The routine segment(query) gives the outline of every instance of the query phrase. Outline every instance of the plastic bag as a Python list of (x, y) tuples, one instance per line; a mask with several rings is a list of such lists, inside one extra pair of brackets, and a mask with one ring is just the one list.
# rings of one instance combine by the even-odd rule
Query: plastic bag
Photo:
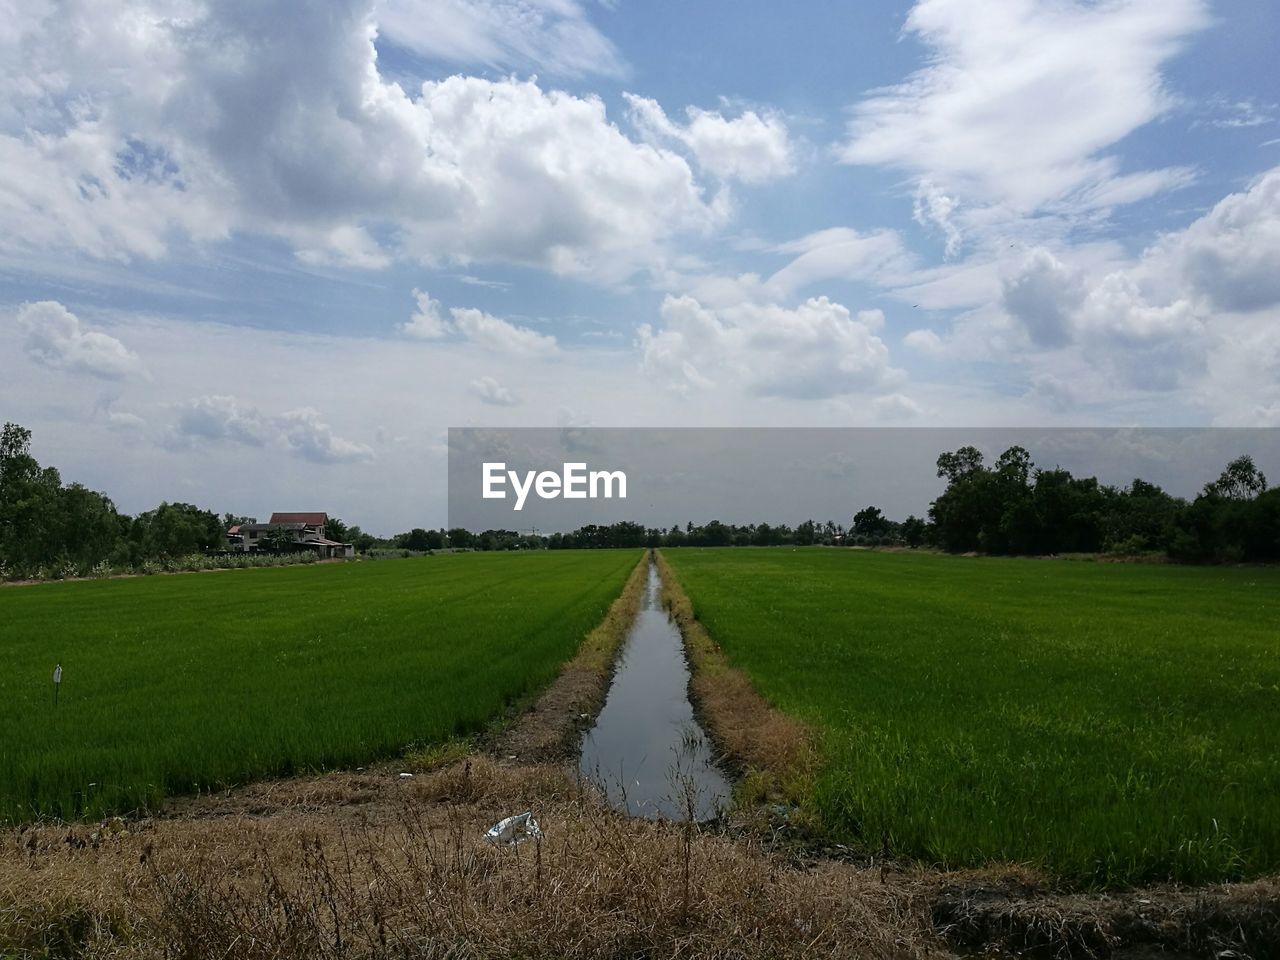
[(485, 839), (496, 845), (517, 844), (525, 840), (542, 838), (542, 832), (538, 823), (529, 810), (524, 813), (505, 818), (492, 826), (485, 834)]

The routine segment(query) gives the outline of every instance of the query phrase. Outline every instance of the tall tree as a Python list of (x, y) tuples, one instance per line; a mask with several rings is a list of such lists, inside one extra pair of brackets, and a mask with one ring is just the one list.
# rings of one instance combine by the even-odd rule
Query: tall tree
[(878, 507), (869, 506), (855, 514), (853, 521), (853, 531), (857, 536), (873, 539), (882, 537), (888, 534), (891, 524)]
[(1251, 455), (1243, 455), (1231, 461), (1218, 479), (1207, 484), (1204, 489), (1205, 496), (1234, 500), (1250, 500), (1267, 490), (1267, 481), (1265, 476), (1255, 465)]

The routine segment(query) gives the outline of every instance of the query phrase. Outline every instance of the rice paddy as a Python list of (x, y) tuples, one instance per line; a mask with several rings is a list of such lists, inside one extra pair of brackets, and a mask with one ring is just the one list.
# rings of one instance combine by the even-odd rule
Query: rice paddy
[(1071, 885), (1102, 888), (1170, 880), (1193, 883), (1255, 876), (1280, 869), (1280, 568), (1216, 568), (937, 556), (840, 549), (665, 549), (665, 554), (711, 635), (772, 703), (814, 726), (824, 758), (808, 803), (826, 831), (863, 849), (952, 868), (1007, 861), (1035, 864)]
[[(0, 589), (0, 822), (49, 817), (78, 818), (153, 807), (163, 796), (311, 769), (351, 766), (482, 729), (512, 703), (547, 684), (603, 615), (642, 555), (637, 550), (488, 554), (48, 584)], [(55, 706), (52, 675), (56, 663), (63, 666), (63, 683)]]

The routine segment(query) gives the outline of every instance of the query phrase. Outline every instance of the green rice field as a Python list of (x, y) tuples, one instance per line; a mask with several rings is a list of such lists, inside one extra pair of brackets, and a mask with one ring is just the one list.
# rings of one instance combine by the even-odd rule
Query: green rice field
[[(42, 816), (89, 817), (152, 806), (163, 796), (313, 768), (349, 766), (482, 728), (514, 700), (547, 684), (613, 602), (642, 553), (636, 550), (477, 554), (0, 588), (0, 820), (20, 821)], [(59, 661), (64, 671), (58, 705), (53, 702), (52, 671)]]
[(1039, 865), (1070, 885), (1099, 888), (1169, 880), (1197, 882), (1248, 877), (1280, 870), (1280, 570), (957, 557), (827, 549), (665, 549), (666, 554), (709, 632), (773, 703), (813, 724), (825, 758), (810, 802), (822, 825), (837, 837), (878, 852), (887, 841), (894, 854), (950, 867), (1012, 861)]

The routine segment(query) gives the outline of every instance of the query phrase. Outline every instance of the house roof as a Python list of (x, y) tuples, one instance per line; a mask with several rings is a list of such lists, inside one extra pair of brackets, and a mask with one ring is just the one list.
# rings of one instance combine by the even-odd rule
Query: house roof
[(289, 531), (301, 531), (307, 524), (300, 522), (272, 522), (270, 523), (263, 523), (243, 524), (240, 529), (242, 533), (251, 532), (262, 532), (277, 529), (281, 529)]
[(302, 523), (308, 525), (323, 525), (327, 523), (327, 513), (323, 512), (276, 512), (271, 515), (270, 523), (274, 524), (291, 523)]
[(227, 530), (228, 535), (235, 535), (240, 533), (241, 527), (240, 523), (229, 527), (228, 532)]

